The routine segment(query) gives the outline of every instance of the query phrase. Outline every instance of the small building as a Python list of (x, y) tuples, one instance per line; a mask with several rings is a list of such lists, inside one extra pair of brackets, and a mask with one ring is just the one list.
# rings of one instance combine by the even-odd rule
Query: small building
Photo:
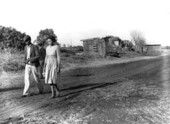
[(84, 54), (89, 55), (90, 55), (99, 56), (97, 55), (104, 57), (110, 52), (114, 45), (115, 46), (119, 46), (121, 43), (121, 39), (118, 37), (110, 36), (106, 36), (108, 37), (99, 38), (99, 37), (88, 39), (80, 40), (83, 41), (84, 53)]
[(144, 46), (144, 52), (148, 55), (159, 55), (161, 52), (161, 44), (148, 44)]
[(97, 37), (98, 38), (85, 39), (80, 41), (83, 41), (84, 53), (84, 54), (89, 55), (91, 55), (98, 56), (96, 55), (103, 56), (103, 58), (106, 54), (106, 47), (105, 49), (106, 45), (106, 44), (104, 40)]

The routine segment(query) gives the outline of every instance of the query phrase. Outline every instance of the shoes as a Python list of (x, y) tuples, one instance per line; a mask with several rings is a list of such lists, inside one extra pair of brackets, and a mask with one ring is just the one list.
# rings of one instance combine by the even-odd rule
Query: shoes
[(60, 94), (57, 90), (57, 93), (55, 90), (54, 94), (52, 94), (50, 98), (52, 99), (60, 96)]
[(32, 96), (32, 94), (26, 94), (28, 95), (23, 95), (21, 96), (22, 98), (30, 96)]
[(53, 95), (49, 98), (52, 99), (56, 98), (55, 97), (55, 95)]
[(43, 91), (39, 91), (39, 94), (43, 94)]
[(27, 97), (29, 95), (22, 95), (21, 98)]

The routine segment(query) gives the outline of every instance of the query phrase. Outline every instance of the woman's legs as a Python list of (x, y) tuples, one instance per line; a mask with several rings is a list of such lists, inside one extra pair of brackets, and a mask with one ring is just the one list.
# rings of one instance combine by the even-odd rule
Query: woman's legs
[(52, 93), (50, 98), (55, 98), (56, 94), (55, 95), (54, 85), (49, 86), (51, 87), (51, 93)]
[[(60, 96), (60, 90), (57, 85), (58, 84), (53, 83), (55, 84), (51, 84), (51, 86), (52, 96), (49, 98), (53, 98), (57, 96)], [(55, 82), (57, 79), (54, 81)], [(59, 76), (58, 77), (59, 79)], [(52, 80), (52, 82), (53, 82), (53, 81)]]
[(58, 87), (57, 88), (57, 84), (54, 85), (56, 92), (56, 96), (59, 96), (60, 91)]
[(56, 98), (54, 97), (59, 96), (59, 90), (56, 84), (53, 84), (49, 87), (51, 87), (51, 97), (49, 98)]

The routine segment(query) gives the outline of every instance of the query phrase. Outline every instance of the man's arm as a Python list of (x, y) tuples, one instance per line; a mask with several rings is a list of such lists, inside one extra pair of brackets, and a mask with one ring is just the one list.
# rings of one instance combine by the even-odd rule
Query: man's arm
[(27, 47), (25, 45), (24, 50), (24, 56), (25, 54), (24, 59), (24, 63), (27, 64), (28, 63), (27, 60), (27, 52), (26, 54), (27, 50)]

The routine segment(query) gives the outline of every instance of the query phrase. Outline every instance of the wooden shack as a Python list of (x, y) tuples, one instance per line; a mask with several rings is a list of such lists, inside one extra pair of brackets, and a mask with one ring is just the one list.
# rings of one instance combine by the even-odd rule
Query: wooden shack
[(84, 53), (84, 54), (89, 55), (90, 55), (99, 56), (97, 55), (104, 57), (111, 52), (113, 52), (114, 48), (120, 46), (121, 42), (121, 39), (118, 37), (110, 36), (106, 36), (108, 37), (99, 38), (99, 37), (88, 39), (80, 40), (83, 41)]
[(83, 41), (84, 53), (84, 54), (88, 55), (92, 55), (99, 56), (97, 55), (105, 57), (106, 55), (106, 42), (104, 40), (97, 37), (98, 38), (85, 39), (80, 41)]

